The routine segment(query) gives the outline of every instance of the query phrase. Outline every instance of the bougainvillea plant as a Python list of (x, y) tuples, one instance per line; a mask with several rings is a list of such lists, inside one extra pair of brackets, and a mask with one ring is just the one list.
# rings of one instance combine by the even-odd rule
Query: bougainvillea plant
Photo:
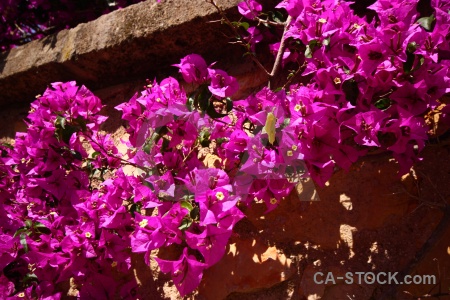
[[(116, 107), (128, 123), (127, 153), (121, 153), (111, 136), (99, 130), (106, 117), (99, 114), (103, 104), (85, 86), (79, 87), (75, 82), (55, 83), (33, 102), (27, 120), (28, 132), (17, 134), (14, 145), (0, 145), (0, 294), (3, 299), (60, 299), (70, 283), (72, 293), (80, 299), (139, 298), (139, 286), (132, 274), (132, 253), (141, 253), (142, 262), (148, 265), (153, 258), (163, 272), (169, 274), (182, 297), (193, 292), (200, 284), (204, 270), (216, 264), (223, 256), (234, 227), (245, 215), (238, 207), (258, 201), (264, 202), (269, 213), (288, 196), (302, 177), (309, 176), (322, 187), (337, 168), (348, 169), (361, 156), (375, 150), (390, 151), (398, 162), (400, 175), (408, 172), (428, 140), (429, 125), (423, 120), (426, 114), (440, 107), (444, 120), (448, 120), (449, 110), (441, 98), (450, 91), (449, 70), (449, 50), (450, 2), (431, 0), (431, 14), (425, 15), (417, 10), (418, 1), (378, 1), (369, 7), (376, 15), (370, 21), (353, 13), (349, 3), (331, 0), (322, 1), (288, 0), (279, 3), (274, 11), (266, 13), (257, 1), (247, 0), (238, 5), (239, 11), (247, 21), (232, 22), (222, 15), (252, 59), (267, 75), (269, 85), (244, 99), (230, 99), (240, 89), (237, 80), (195, 54), (186, 55), (176, 66), (192, 91), (188, 93), (175, 78), (149, 82), (141, 94)], [(257, 52), (264, 40), (269, 41), (268, 48), (275, 53), (273, 68), (270, 72), (259, 62)], [(176, 245), (180, 256), (172, 260), (155, 257), (154, 250)], [(276, 86), (283, 74), (288, 75), (283, 84)]]

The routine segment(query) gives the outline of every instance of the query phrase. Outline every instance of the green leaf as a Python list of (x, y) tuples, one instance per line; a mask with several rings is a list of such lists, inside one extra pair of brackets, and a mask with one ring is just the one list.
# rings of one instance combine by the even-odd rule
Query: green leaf
[(249, 23), (245, 22), (241, 22), (240, 21), (239, 26), (245, 28), (243, 29), (248, 30), (249, 26)]
[(290, 118), (285, 118), (283, 122), (282, 128), (283, 127), (284, 128), (288, 126), (290, 123)]
[(65, 129), (66, 119), (64, 117), (60, 116), (59, 115), (56, 119), (55, 123), (55, 127), (58, 128), (60, 128)]
[(199, 207), (194, 207), (190, 212), (190, 217), (194, 220), (198, 220), (199, 218)]
[(142, 205), (139, 201), (138, 203), (133, 203), (130, 208), (130, 212), (133, 218), (135, 217), (135, 213), (138, 212), (140, 212)]
[(230, 112), (233, 108), (233, 100), (232, 102), (231, 98), (227, 97), (226, 100), (226, 108), (227, 112)]
[(5, 142), (3, 143), (2, 144), (2, 145), (12, 150), (15, 148), (10, 144), (6, 142)]
[(195, 100), (192, 94), (188, 97), (188, 98), (186, 102), (186, 107), (187, 107), (189, 111), (193, 111), (195, 106), (194, 105)]
[(43, 224), (39, 222), (35, 222), (33, 226), (33, 228), (45, 228), (47, 227)]
[(145, 186), (149, 187), (150, 189), (154, 191), (154, 187), (152, 183), (148, 181), (144, 180), (143, 180), (142, 184)]
[(143, 150), (146, 154), (150, 154), (151, 148), (151, 143), (146, 143), (143, 148)]
[(70, 152), (74, 157), (76, 159), (80, 161), (83, 159), (83, 158), (80, 152), (75, 150), (71, 150)]
[(351, 80), (346, 80), (342, 85), (342, 89), (345, 95), (347, 101), (349, 101), (352, 105), (356, 105), (356, 102), (359, 96), (359, 90), (357, 82), (353, 79), (349, 79)]
[(276, 11), (274, 12), (270, 11), (269, 14), (271, 19), (275, 22), (280, 23), (284, 23), (285, 21), (285, 19), (283, 15), (280, 11)]
[(25, 275), (23, 279), (23, 283), (26, 284), (33, 281), (38, 281), (38, 277), (33, 273), (29, 273)]
[(420, 18), (417, 22), (427, 31), (432, 31), (435, 23), (436, 18), (435, 17), (433, 13), (432, 15), (428, 17), (424, 17)]
[(205, 129), (201, 131), (199, 135), (199, 141), (201, 145), (205, 147), (209, 146), (210, 142), (210, 132), (206, 129)]
[(194, 200), (195, 196), (191, 194), (187, 195), (185, 195), (181, 198), (185, 201), (189, 201)]
[(323, 40), (322, 44), (324, 47), (326, 52), (330, 51), (331, 49), (330, 43), (331, 37), (330, 35), (328, 38), (327, 36), (327, 38)]
[(202, 112), (207, 111), (207, 110), (210, 106), (210, 100), (212, 96), (212, 94), (209, 90), (206, 85), (204, 85), (201, 90), (199, 94), (198, 92), (196, 99), (197, 99), (198, 107)]
[(200, 136), (199, 134), (200, 141), (207, 140), (209, 140), (209, 138), (211, 135), (212, 134), (208, 131), (210, 130), (204, 129), (201, 131), (200, 132)]
[(306, 47), (305, 53), (305, 57), (308, 58), (312, 58), (312, 51), (310, 46), (308, 44)]
[(33, 227), (35, 233), (42, 234), (51, 234), (51, 230), (49, 229), (43, 224), (39, 222), (34, 222)]
[(411, 71), (414, 63), (415, 57), (415, 55), (407, 51), (406, 53), (407, 59), (403, 64), (403, 69), (406, 74), (409, 74)]
[(228, 138), (217, 138), (216, 141), (219, 146), (223, 143), (228, 141)]
[(344, 72), (347, 74), (349, 74), (350, 73), (350, 69), (348, 67), (344, 65), (343, 68)]
[(77, 128), (73, 126), (67, 125), (66, 124), (65, 128), (61, 129), (60, 134), (57, 138), (63, 141), (67, 144), (69, 144), (72, 134), (76, 132), (77, 130)]
[(416, 42), (412, 42), (408, 43), (406, 51), (410, 53), (414, 53), (417, 48), (417, 46)]
[(414, 53), (417, 47), (417, 44), (414, 42), (410, 42), (412, 43), (408, 43), (406, 51), (407, 60), (403, 63), (403, 69), (406, 74), (409, 74), (412, 70), (413, 64), (414, 66), (415, 56), (413, 53)]
[(239, 23), (241, 22), (234, 21), (230, 23), (232, 24), (230, 25), (232, 25), (236, 28), (237, 28), (239, 27)]
[(76, 122), (83, 131), (86, 131), (87, 130), (86, 121), (84, 118), (80, 117), (79, 117), (75, 119)]
[(13, 237), (19, 236), (18, 235), (26, 232), (27, 230), (28, 232), (28, 228), (24, 227), (20, 227), (14, 234)]
[(181, 230), (185, 230), (189, 228), (192, 225), (193, 221), (191, 218), (184, 218), (181, 223), (181, 224), (178, 228)]
[(305, 53), (305, 57), (308, 58), (312, 58), (312, 54), (317, 46), (318, 46), (319, 42), (316, 40), (311, 40), (306, 47)]
[(23, 247), (25, 252), (27, 253), (29, 249), (27, 244), (26, 237), (27, 235), (23, 233), (20, 236), (20, 243)]
[(384, 110), (390, 107), (391, 105), (391, 100), (388, 98), (382, 98), (375, 102), (374, 105), (381, 110)]
[(416, 55), (416, 58), (419, 58), (415, 60), (416, 62), (416, 60), (419, 62), (417, 63), (416, 63), (414, 68), (412, 68), (410, 72), (413, 72), (419, 69), (423, 65), (425, 61), (423, 56), (419, 54), (420, 55)]
[[(213, 105), (211, 105), (207, 108), (206, 112), (211, 118), (215, 119), (224, 117), (228, 115), (228, 113), (223, 114), (216, 111)], [(227, 105), (228, 107), (228, 102)]]
[(181, 201), (180, 206), (187, 209), (190, 212), (193, 208), (192, 204), (186, 201)]
[(284, 88), (283, 87), (279, 87), (274, 90), (275, 93), (280, 91)]
[(32, 220), (26, 220), (25, 223), (25, 227), (28, 228), (32, 228), (33, 224)]

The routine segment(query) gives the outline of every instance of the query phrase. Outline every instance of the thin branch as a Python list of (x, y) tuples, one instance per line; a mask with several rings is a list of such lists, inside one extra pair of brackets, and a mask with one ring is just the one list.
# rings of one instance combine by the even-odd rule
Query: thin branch
[[(238, 32), (236, 28), (232, 23), (227, 17), (224, 11), (216, 4), (214, 0), (207, 0), (207, 2), (213, 5), (220, 14), (222, 18), (222, 21), (226, 23), (233, 31), (233, 33), (237, 36), (241, 37), (240, 33)], [(270, 74), (267, 70), (259, 61), (252, 52), (250, 56), (250, 57), (263, 72), (270, 78)], [(241, 42), (240, 44), (242, 44), (246, 49), (248, 44), (249, 43), (245, 44)]]
[(278, 27), (282, 27), (286, 25), (283, 23), (276, 22), (268, 20), (262, 19), (258, 17), (254, 18), (258, 21), (258, 25), (262, 24), (261, 23), (270, 25)]
[(288, 78), (287, 82), (283, 85), (282, 89), (284, 89), (291, 83), (293, 79), (305, 69), (307, 65), (306, 61), (300, 66), (299, 66), (295, 73), (289, 78)]
[(196, 142), (196, 145), (191, 148), (188, 154), (184, 157), (183, 162), (184, 163), (187, 159), (194, 151), (195, 150), (199, 147), (199, 144), (198, 146)]
[[(250, 53), (251, 58), (262, 71), (268, 76), (269, 81), (268, 85), (270, 89), (273, 84), (273, 80), (277, 75), (282, 63), (282, 59), (286, 48), (286, 33), (293, 19), (292, 16), (288, 16), (287, 20), (283, 23), (279, 23), (266, 20), (257, 17), (254, 19), (260, 23), (264, 23), (276, 26), (284, 26), (284, 29), (280, 43), (280, 46), (271, 72), (267, 71), (267, 70), (256, 57), (254, 53)], [(241, 37), (241, 36), (237, 29), (227, 17), (224, 11), (216, 4), (214, 0), (205, 0), (209, 3), (213, 5), (222, 17), (223, 22), (230, 26), (236, 36)], [(240, 43), (248, 49), (248, 43)]]
[[(100, 144), (89, 136), (88, 135), (84, 135), (84, 137), (88, 139), (90, 142), (94, 143), (103, 150), (104, 154), (105, 152), (107, 156), (120, 160), (122, 164), (123, 163), (145, 171), (151, 171), (151, 169), (141, 166), (138, 165), (113, 154), (109, 154), (107, 150)], [(95, 161), (95, 159), (91, 158), (85, 158), (86, 160), (90, 160)]]
[(269, 83), (269, 88), (272, 88), (273, 80), (274, 77), (276, 76), (279, 69), (282, 63), (282, 59), (286, 48), (286, 32), (292, 21), (292, 16), (289, 15), (284, 25), (284, 29), (282, 37), (280, 42), (280, 46), (278, 50), (277, 56), (271, 72), (269, 75), (270, 78)]
[(256, 64), (260, 69), (264, 71), (267, 76), (270, 77), (270, 75), (268, 71), (267, 70), (256, 57), (254, 53), (250, 53), (250, 56), (254, 63), (256, 63)]

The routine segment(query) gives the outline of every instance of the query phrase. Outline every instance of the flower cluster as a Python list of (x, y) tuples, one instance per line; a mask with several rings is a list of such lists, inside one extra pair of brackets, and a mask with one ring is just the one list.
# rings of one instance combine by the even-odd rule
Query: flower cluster
[[(102, 107), (100, 100), (86, 88), (76, 86), (75, 82), (55, 83), (33, 102), (27, 120), (28, 132), (16, 134), (14, 147), (10, 145), (1, 145), (0, 172), (0, 231), (2, 252), (0, 261), (1, 299), (61, 299), (62, 291), (57, 284), (71, 281), (74, 287), (78, 287), (80, 298), (105, 299), (105, 295), (119, 294), (124, 298), (132, 299), (131, 293), (136, 286), (126, 282), (116, 291), (110, 288), (117, 279), (119, 273), (126, 273), (130, 268), (131, 262), (128, 249), (133, 228), (133, 222), (124, 202), (131, 197), (129, 180), (118, 167), (117, 149), (109, 136), (100, 134), (99, 127), (107, 118), (98, 114)], [(113, 176), (105, 181), (103, 175), (109, 171)], [(92, 154), (88, 155), (88, 149), (97, 149)]]
[(188, 96), (175, 78), (167, 78), (160, 83), (154, 82), (149, 84), (139, 97), (135, 96), (128, 102), (116, 107), (123, 112), (123, 118), (129, 122), (129, 161), (142, 169), (142, 184), (134, 186), (135, 202), (141, 208), (154, 210), (150, 215), (135, 214), (136, 228), (131, 237), (131, 247), (133, 252), (144, 253), (145, 261), (148, 265), (152, 250), (173, 244), (180, 244), (186, 247), (178, 261), (169, 261), (157, 259), (162, 271), (171, 273), (175, 284), (182, 295), (192, 292), (199, 284), (204, 270), (218, 262), (223, 255), (234, 226), (244, 216), (236, 206), (239, 199), (231, 184), (230, 172), (236, 162), (230, 159), (227, 164), (218, 154), (223, 148), (218, 140), (231, 132), (232, 126), (223, 127), (224, 123), (214, 122), (215, 118), (225, 118), (231, 110), (231, 101), (228, 97), (238, 90), (237, 80), (221, 70), (208, 67), (204, 59), (194, 54), (183, 58), (177, 66), (186, 82), (198, 85), (198, 89)]
[[(310, 175), (318, 185), (325, 185), (337, 167), (348, 169), (360, 156), (377, 149), (390, 151), (400, 164), (399, 175), (408, 172), (428, 139), (424, 115), (440, 106), (444, 120), (448, 121), (449, 109), (439, 100), (450, 91), (449, 72), (449, 4), (438, 0), (431, 0), (433, 15), (425, 15), (417, 12), (417, 1), (380, 1), (369, 7), (378, 15), (371, 22), (354, 14), (347, 3), (334, 0), (317, 1), (285, 0), (278, 5), (280, 12), (263, 15), (261, 5), (253, 0), (247, 0), (239, 5), (239, 12), (252, 23), (228, 22), (246, 32), (241, 40), (249, 51), (255, 51), (267, 38), (272, 44), (268, 47), (276, 52), (274, 71), (266, 74), (273, 77), (278, 69), (290, 72), (284, 87), (275, 89), (266, 87), (242, 100), (230, 98), (240, 89), (237, 80), (196, 54), (187, 55), (176, 65), (186, 86), (171, 77), (148, 83), (144, 90), (116, 108), (128, 124), (127, 153), (121, 154), (111, 136), (101, 132), (100, 126), (107, 118), (99, 114), (103, 105), (88, 89), (73, 82), (55, 83), (33, 102), (27, 120), (28, 132), (16, 134), (15, 145), (0, 145), (0, 294), (3, 299), (61, 299), (69, 282), (73, 293), (82, 299), (138, 298), (139, 288), (132, 271), (132, 254), (141, 254), (146, 265), (154, 258), (162, 272), (169, 273), (182, 296), (189, 294), (199, 286), (204, 271), (222, 259), (234, 227), (245, 216), (238, 207), (258, 201), (265, 203), (268, 213), (276, 208), (302, 178)], [(155, 257), (154, 250), (170, 246), (175, 257)]]
[[(441, 105), (440, 98), (450, 91), (449, 70), (449, 5), (447, 1), (433, 0), (430, 8), (433, 12), (428, 15), (418, 11), (418, 1), (378, 1), (367, 8), (377, 13), (371, 22), (354, 14), (348, 2), (334, 0), (318, 1), (283, 1), (276, 7), (286, 11), (288, 16), (284, 22), (274, 15), (272, 20), (259, 18), (260, 7), (255, 0), (245, 1), (239, 8), (243, 16), (266, 26), (258, 25), (247, 28), (249, 49), (262, 39), (254, 39), (255, 31), (261, 36), (272, 34), (267, 28), (278, 22), (284, 29), (281, 41), (270, 46), (274, 50), (281, 51), (282, 65), (286, 68), (298, 67), (297, 71), (291, 71), (289, 82), (298, 82), (287, 87), (287, 91), (282, 101), (286, 101), (288, 109), (284, 114), (290, 121), (287, 127), (277, 127), (277, 134), (297, 147), (303, 157), (313, 179), (322, 186), (329, 178), (336, 166), (346, 169), (362, 155), (375, 149), (384, 149), (392, 152), (400, 166), (400, 174), (407, 173), (428, 139), (428, 129), (423, 116)], [(253, 99), (245, 99), (249, 104)]]

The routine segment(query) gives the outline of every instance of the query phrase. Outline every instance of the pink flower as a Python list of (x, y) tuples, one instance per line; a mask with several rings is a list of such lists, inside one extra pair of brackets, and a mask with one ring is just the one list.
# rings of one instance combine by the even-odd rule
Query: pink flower
[(204, 258), (207, 265), (211, 266), (219, 262), (225, 253), (226, 248), (227, 244), (232, 232), (227, 229), (217, 227), (213, 225), (207, 225), (203, 232), (199, 234), (189, 233), (191, 232), (186, 232), (186, 241), (192, 249), (197, 249), (201, 253)]
[(160, 268), (163, 273), (170, 273), (174, 283), (180, 293), (182, 297), (192, 292), (199, 284), (202, 278), (203, 272), (206, 269), (207, 265), (198, 261), (195, 257), (187, 253), (188, 249), (184, 248), (183, 252), (178, 261), (169, 261), (157, 258), (155, 258)]
[(249, 35), (246, 37), (245, 38), (247, 41), (251, 46), (251, 51), (255, 52), (255, 45), (263, 40), (263, 36), (260, 31), (257, 27), (251, 27), (247, 29), (247, 31)]
[(381, 123), (389, 116), (382, 111), (372, 110), (374, 111), (370, 111), (358, 114), (346, 121), (341, 124), (351, 129), (358, 134), (353, 138), (358, 144), (368, 146), (381, 146), (378, 140), (377, 135), (381, 127)]
[(366, 76), (370, 76), (384, 60), (386, 60), (385, 52), (382, 46), (382, 42), (378, 40), (373, 40), (372, 42), (360, 45), (359, 48), (359, 52), (362, 61), (360, 66), (364, 72)]
[(262, 11), (262, 5), (257, 2), (253, 0), (246, 0), (244, 1), (239, 3), (238, 6), (239, 13), (248, 19), (253, 19), (257, 17), (258, 13)]
[(184, 80), (188, 83), (192, 83), (192, 82), (200, 84), (206, 80), (208, 76), (207, 65), (204, 59), (200, 55), (196, 54), (191, 54), (181, 59), (180, 64), (172, 65), (179, 68)]
[(300, 0), (284, 0), (280, 2), (275, 8), (284, 8), (289, 14), (290, 15), (295, 18), (303, 11), (304, 7), (304, 1)]
[(208, 73), (211, 79), (211, 83), (208, 88), (212, 94), (221, 97), (228, 97), (238, 91), (239, 87), (237, 80), (233, 77), (228, 75), (225, 71), (221, 70), (217, 70), (208, 68)]

